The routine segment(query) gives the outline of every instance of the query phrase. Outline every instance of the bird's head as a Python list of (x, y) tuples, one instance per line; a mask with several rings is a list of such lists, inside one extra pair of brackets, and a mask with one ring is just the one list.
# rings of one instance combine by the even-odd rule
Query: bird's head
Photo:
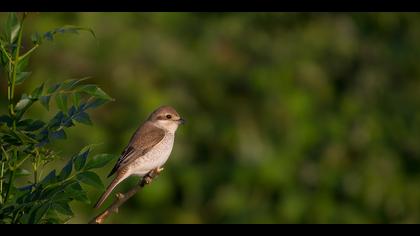
[(148, 120), (158, 127), (167, 131), (171, 133), (175, 133), (179, 125), (184, 124), (186, 120), (182, 119), (175, 109), (170, 106), (162, 106), (157, 109), (149, 116)]

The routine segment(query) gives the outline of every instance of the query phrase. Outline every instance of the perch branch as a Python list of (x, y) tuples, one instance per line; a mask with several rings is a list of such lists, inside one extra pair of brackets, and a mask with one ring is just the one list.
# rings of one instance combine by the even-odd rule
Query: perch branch
[(125, 193), (118, 193), (117, 192), (115, 201), (105, 210), (94, 218), (88, 223), (93, 224), (101, 224), (113, 213), (118, 213), (118, 210), (120, 206), (133, 196), (141, 189), (145, 186), (151, 183), (155, 177), (159, 175), (163, 168), (159, 168), (151, 171), (141, 179), (141, 181), (127, 192)]

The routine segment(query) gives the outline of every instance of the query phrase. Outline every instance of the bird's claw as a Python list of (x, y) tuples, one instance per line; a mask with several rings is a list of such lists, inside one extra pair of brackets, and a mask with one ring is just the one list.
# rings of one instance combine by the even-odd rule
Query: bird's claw
[(158, 176), (160, 173), (161, 172), (164, 170), (164, 167), (158, 167), (155, 171)]
[(144, 177), (144, 180), (145, 184), (150, 184), (152, 181), (152, 177), (149, 175), (148, 175)]
[(152, 182), (153, 178), (157, 177), (164, 169), (163, 167), (159, 167), (155, 169), (154, 169), (147, 174), (143, 177), (142, 184), (143, 186), (146, 185), (150, 184)]

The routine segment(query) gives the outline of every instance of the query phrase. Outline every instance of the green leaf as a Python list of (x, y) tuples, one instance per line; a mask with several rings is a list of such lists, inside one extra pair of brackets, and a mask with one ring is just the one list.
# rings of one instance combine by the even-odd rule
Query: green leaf
[(73, 89), (81, 82), (85, 80), (90, 79), (90, 77), (83, 77), (85, 78), (77, 79), (71, 79), (67, 80), (62, 83), (61, 88), (65, 90), (69, 90)]
[(55, 209), (53, 209), (53, 207), (54, 203), (50, 203), (50, 208), (39, 223), (40, 224), (58, 224), (62, 223), (62, 219), (61, 218)]
[(90, 33), (95, 39), (96, 37), (96, 36), (93, 30), (89, 28), (85, 27), (76, 26), (72, 25), (68, 25), (64, 26), (55, 30), (58, 33), (68, 33), (66, 32), (78, 34), (79, 31), (86, 31)]
[(63, 120), (65, 120), (65, 114), (61, 111), (59, 111), (49, 122), (49, 126), (52, 127), (59, 127), (61, 123), (62, 125)]
[(62, 93), (58, 93), (55, 97), (57, 106), (59, 110), (64, 111), (62, 112), (66, 112), (68, 107), (67, 106), (67, 97), (66, 95)]
[(44, 83), (42, 83), (42, 84), (33, 90), (31, 94), (31, 97), (35, 99), (38, 99), (42, 93), (44, 89)]
[(22, 84), (31, 74), (33, 72), (21, 72), (17, 73), (16, 77), (15, 84), (16, 85)]
[(104, 186), (101, 180), (98, 175), (93, 172), (89, 171), (85, 171), (87, 172), (82, 172), (77, 175), (76, 177), (79, 181), (83, 183), (99, 189), (103, 189), (104, 187)]
[[(70, 33), (78, 34), (80, 30), (81, 31), (86, 31), (91, 33), (94, 38), (96, 38), (96, 36), (93, 30), (89, 28), (82, 27), (69, 25), (67, 25), (44, 33), (43, 38), (50, 41), (53, 41), (56, 34), (61, 33), (59, 34)], [(37, 41), (41, 42), (40, 40)]]
[(90, 84), (86, 85), (81, 86), (79, 90), (97, 98), (104, 99), (110, 101), (114, 99), (112, 98), (96, 85)]
[(37, 120), (35, 121), (34, 121), (27, 125), (25, 129), (27, 131), (35, 131), (43, 127), (46, 124), (43, 121)]
[(72, 101), (74, 106), (78, 107), (80, 105), (81, 95), (80, 93), (76, 92), (75, 92), (71, 94)]
[(37, 141), (30, 136), (19, 130), (15, 130), (17, 131), (12, 131), (13, 135), (19, 139), (22, 143), (23, 144), (36, 143)]
[[(23, 94), (21, 100), (16, 104), (15, 111), (17, 112), (16, 117), (17, 120), (21, 119), (21, 118), (26, 111), (34, 102), (38, 98), (33, 98), (31, 94), (29, 97), (25, 94)], [(35, 90), (40, 89), (42, 90), (42, 85), (40, 88), (35, 89), (34, 93), (38, 92)]]
[(72, 171), (73, 162), (71, 159), (70, 162), (69, 160), (65, 166), (64, 166), (59, 175), (59, 179), (60, 181), (65, 179), (69, 177)]
[(48, 111), (49, 109), (49, 104), (51, 97), (52, 96), (41, 96), (40, 98), (40, 102)]
[(78, 171), (82, 169), (85, 166), (88, 155), (89, 155), (90, 149), (85, 150), (83, 149), (74, 159), (75, 170), (76, 169)]
[(53, 85), (48, 89), (47, 93), (50, 94), (56, 92), (54, 91), (58, 91), (56, 90), (62, 85), (59, 83), (57, 83)]
[(47, 185), (51, 183), (55, 182), (56, 178), (56, 170), (52, 170), (41, 182), (42, 185)]
[(21, 177), (28, 176), (32, 174), (31, 172), (25, 169), (21, 168), (20, 168), (16, 171), (15, 176), (17, 177)]
[(56, 139), (66, 139), (67, 137), (65, 131), (62, 129), (60, 129), (60, 130), (52, 132), (51, 134), (51, 138)]
[(64, 192), (62, 184), (60, 185), (47, 185), (43, 190), (39, 198), (42, 199), (47, 199), (51, 200), (56, 197), (56, 196), (62, 192)]
[(20, 111), (24, 109), (31, 101), (31, 99), (27, 98), (22, 98), (16, 105), (15, 109), (16, 111)]
[(29, 219), (29, 224), (34, 224), (38, 223), (47, 212), (50, 209), (51, 205), (50, 203), (46, 203), (36, 208), (32, 208), (35, 210), (33, 210), (28, 214), (30, 214)]
[(35, 33), (31, 35), (31, 40), (33, 44), (41, 44), (42, 42), (42, 38), (38, 32)]
[(73, 216), (74, 214), (71, 209), (67, 202), (61, 201), (59, 202), (55, 202), (52, 204), (52, 208), (61, 214), (69, 216)]
[(6, 24), (6, 33), (8, 37), (9, 43), (12, 44), (17, 40), (17, 37), (21, 26), (16, 13), (14, 11), (13, 13), (9, 13)]
[(100, 99), (95, 99), (90, 101), (84, 105), (84, 109), (93, 109), (98, 107), (108, 102), (110, 100)]
[(18, 73), (21, 72), (25, 71), (26, 67), (27, 68), (29, 61), (29, 57), (25, 57), (25, 58), (19, 60), (17, 64), (16, 69)]
[(85, 170), (100, 168), (106, 165), (111, 161), (117, 158), (118, 157), (117, 155), (109, 154), (98, 154), (100, 155), (95, 155), (94, 157), (89, 159), (87, 164), (86, 165)]
[(88, 114), (85, 112), (81, 112), (79, 113), (73, 117), (73, 119), (81, 123), (88, 125), (92, 125), (92, 123), (90, 119)]
[(78, 182), (75, 182), (65, 188), (65, 193), (71, 198), (84, 203), (89, 204), (90, 204), (90, 200), (88, 198), (86, 193), (82, 188)]

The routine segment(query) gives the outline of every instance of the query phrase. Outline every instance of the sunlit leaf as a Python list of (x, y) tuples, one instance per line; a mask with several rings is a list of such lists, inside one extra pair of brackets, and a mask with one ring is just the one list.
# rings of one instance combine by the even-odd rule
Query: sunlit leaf
[(18, 177), (23, 177), (28, 176), (32, 174), (32, 172), (26, 169), (20, 168), (16, 171), (15, 176)]
[(27, 98), (22, 98), (16, 105), (15, 110), (18, 111), (23, 110), (31, 101), (31, 99)]
[(15, 42), (17, 39), (18, 34), (21, 27), (21, 26), (16, 13), (14, 12), (10, 13), (9, 14), (6, 23), (6, 34), (9, 38), (8, 39), (11, 44)]

